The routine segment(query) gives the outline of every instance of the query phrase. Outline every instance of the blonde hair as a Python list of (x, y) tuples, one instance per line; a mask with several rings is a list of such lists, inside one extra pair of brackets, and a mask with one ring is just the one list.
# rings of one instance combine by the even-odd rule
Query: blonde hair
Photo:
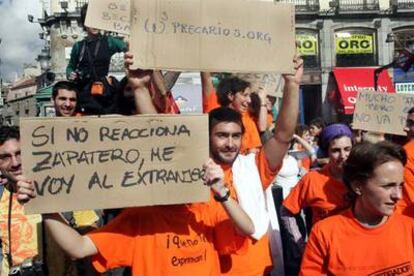
[(378, 142), (385, 141), (385, 138), (384, 133), (380, 132), (367, 131), (362, 133), (362, 140), (363, 142), (376, 143)]

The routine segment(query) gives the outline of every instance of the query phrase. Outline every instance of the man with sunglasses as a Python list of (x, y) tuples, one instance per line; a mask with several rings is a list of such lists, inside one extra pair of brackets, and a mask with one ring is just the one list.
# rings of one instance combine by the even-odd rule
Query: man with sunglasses
[(22, 174), (20, 139), (19, 129), (17, 127), (3, 126), (0, 129), (0, 169), (2, 173), (1, 181), (1, 185), (4, 185), (4, 191), (0, 199), (0, 228), (3, 258), (1, 269), (1, 275), (8, 275), (9, 271), (11, 267), (17, 267), (29, 259), (32, 259), (39, 255), (39, 248), (41, 244), (41, 215), (25, 215), (23, 206), (17, 200), (15, 183), (11, 180), (15, 178), (19, 178)]

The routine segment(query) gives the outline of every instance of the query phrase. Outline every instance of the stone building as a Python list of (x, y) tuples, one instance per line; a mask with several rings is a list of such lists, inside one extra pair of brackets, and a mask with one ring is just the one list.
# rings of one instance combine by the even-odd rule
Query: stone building
[[(377, 67), (388, 64), (406, 47), (411, 52), (411, 43), (414, 36), (414, 0), (288, 0), (283, 2), (290, 2), (295, 4), (296, 10), (296, 36), (299, 46), (299, 50), (305, 61), (305, 74), (301, 88), (301, 121), (307, 123), (315, 117), (323, 116), (327, 121), (341, 120), (349, 122), (352, 118), (352, 105), (353, 97), (348, 95), (343, 87), (373, 87), (373, 71)], [(407, 74), (400, 69), (389, 69), (389, 75), (395, 82), (414, 83), (414, 74), (411, 68)], [(361, 78), (360, 73), (372, 76)], [(386, 87), (390, 90), (394, 87)], [(384, 74), (384, 78), (389, 77)]]

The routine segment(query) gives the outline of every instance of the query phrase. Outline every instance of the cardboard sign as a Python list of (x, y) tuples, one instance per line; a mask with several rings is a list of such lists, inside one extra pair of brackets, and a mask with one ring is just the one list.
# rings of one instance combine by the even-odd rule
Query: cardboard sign
[(249, 82), (250, 82), (252, 91), (256, 92), (260, 89), (265, 89), (269, 96), (278, 97), (282, 98), (283, 94), (284, 80), (280, 74), (272, 73), (265, 74), (255, 73), (237, 73), (232, 75)]
[(232, 0), (183, 0), (179, 1), (159, 0), (150, 1), (142, 0), (131, 0), (131, 27), (130, 50), (134, 55), (134, 68), (151, 69), (161, 69), (181, 71), (238, 72), (264, 72), (293, 73), (293, 59), (295, 52), (295, 46), (294, 5), (285, 3), (277, 3), (258, 1)]
[(93, 117), (71, 118), (22, 118), (20, 124), (21, 128), (22, 160), (24, 175), (34, 180), (37, 197), (25, 207), (27, 214), (89, 209), (117, 208), (132, 206), (178, 204), (192, 202), (209, 201), (209, 188), (202, 183), (202, 165), (209, 157), (208, 140), (208, 119), (206, 115), (152, 115), (125, 117), (117, 116), (97, 118)]
[(337, 33), (335, 38), (336, 46), (336, 54), (373, 54), (373, 35), (367, 34), (349, 34), (343, 35), (346, 33)]
[(123, 34), (129, 35), (130, 31), (130, 0), (89, 0), (86, 18), (85, 19), (85, 26), (107, 31)]
[(403, 129), (405, 128), (407, 113), (410, 108), (414, 106), (414, 95), (406, 94), (388, 94), (369, 91), (360, 91), (358, 95), (353, 118), (353, 128), (356, 129), (401, 135), (405, 136), (406, 134)]

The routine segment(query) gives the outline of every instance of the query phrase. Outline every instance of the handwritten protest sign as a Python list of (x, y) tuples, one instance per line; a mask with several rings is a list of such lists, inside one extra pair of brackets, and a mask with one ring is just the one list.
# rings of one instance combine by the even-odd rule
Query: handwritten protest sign
[(404, 128), (408, 110), (414, 106), (414, 95), (407, 94), (383, 93), (368, 91), (360, 91), (357, 97), (353, 119), (353, 128), (371, 131), (401, 135), (405, 135)]
[(37, 197), (29, 203), (25, 209), (27, 213), (43, 213), (73, 210), (111, 208), (134, 206), (174, 204), (193, 202), (207, 201), (209, 197), (209, 189), (202, 182), (202, 164), (208, 159), (208, 120), (206, 115), (170, 116), (147, 116), (90, 118), (22, 118), (21, 123), (23, 173), (34, 180)]
[(269, 96), (280, 97), (280, 99), (283, 95), (283, 91), (284, 83), (283, 77), (279, 74), (273, 73), (237, 73), (233, 75), (243, 80), (247, 81), (252, 85), (250, 85), (253, 92), (257, 92), (260, 89), (265, 89)]
[(89, 0), (87, 14), (85, 20), (85, 26), (118, 33), (129, 35), (130, 31), (130, 0)]
[(265, 72), (292, 73), (295, 48), (294, 5), (285, 3), (277, 3), (258, 1), (232, 0), (184, 0), (180, 1), (158, 0), (151, 1), (141, 0), (131, 0), (131, 27), (130, 50), (134, 55), (134, 68), (153, 69), (161, 69), (181, 71), (238, 72)]

